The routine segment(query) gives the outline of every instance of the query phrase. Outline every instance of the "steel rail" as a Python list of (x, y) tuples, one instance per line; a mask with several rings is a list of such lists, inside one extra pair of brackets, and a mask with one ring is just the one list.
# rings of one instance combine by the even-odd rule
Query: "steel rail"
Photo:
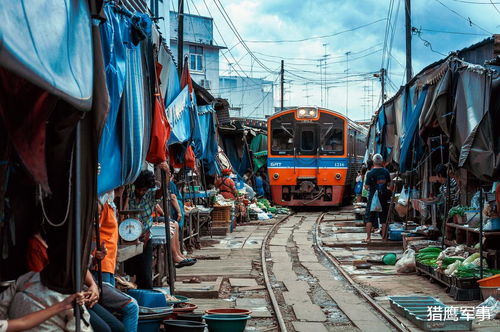
[(361, 288), (357, 282), (353, 280), (349, 274), (342, 268), (340, 262), (333, 256), (326, 252), (321, 243), (321, 240), (319, 236), (319, 227), (320, 221), (324, 218), (325, 212), (323, 212), (317, 219), (315, 223), (315, 228), (313, 234), (313, 244), (318, 250), (329, 262), (335, 266), (335, 267), (358, 293), (380, 314), (396, 329), (401, 332), (407, 332), (411, 330), (402, 322), (390, 314), (373, 299)]
[(266, 234), (263, 240), (261, 247), (261, 259), (262, 269), (264, 277), (265, 285), (271, 301), (279, 326), (281, 332), (288, 332), (285, 322), (281, 313), (280, 307), (277, 301), (269, 279), (266, 258), (266, 253), (267, 243), (270, 236), (279, 225), (283, 222), (289, 219), (289, 218), (296, 213), (293, 213), (274, 224), (270, 230)]

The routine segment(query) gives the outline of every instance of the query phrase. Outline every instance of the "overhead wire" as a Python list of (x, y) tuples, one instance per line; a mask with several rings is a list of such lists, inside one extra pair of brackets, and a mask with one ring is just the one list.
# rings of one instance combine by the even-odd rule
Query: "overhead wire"
[(255, 61), (260, 66), (265, 70), (267, 70), (271, 73), (271, 69), (261, 62), (260, 60), (252, 51), (248, 46), (245, 41), (240, 34), (231, 19), (220, 0), (213, 0), (213, 1), (224, 19), (237, 38), (241, 43), (241, 44)]
[(318, 36), (314, 36), (306, 38), (299, 39), (281, 40), (248, 40), (245, 42), (252, 43), (294, 43), (307, 41), (316, 39), (320, 39), (327, 38), (354, 31), (386, 20), (386, 18), (383, 18), (358, 26), (345, 30), (330, 34)]
[(469, 18), (471, 17), (466, 17), (459, 13), (455, 10), (451, 8), (446, 5), (440, 0), (434, 0), (439, 3), (451, 12), (460, 17), (469, 23), (470, 26), (475, 26), (481, 30), (487, 32), (488, 34), (492, 34), (491, 32), (487, 30), (475, 23)]

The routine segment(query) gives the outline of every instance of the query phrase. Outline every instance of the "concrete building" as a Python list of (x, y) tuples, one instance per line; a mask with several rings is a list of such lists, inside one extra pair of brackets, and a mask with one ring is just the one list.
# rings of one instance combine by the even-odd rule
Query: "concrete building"
[[(190, 72), (193, 80), (213, 94), (219, 90), (219, 50), (225, 48), (215, 44), (213, 37), (213, 18), (188, 14), (184, 14), (184, 39), (183, 52), (186, 57), (188, 55)], [(177, 57), (178, 43), (178, 13), (170, 10), (170, 47), (175, 58)]]
[(268, 115), (274, 114), (274, 87), (273, 82), (257, 78), (250, 78), (235, 76), (221, 76), (219, 80), (219, 89), (216, 95), (219, 97), (228, 99), (230, 106), (230, 117), (250, 118), (263, 119)]

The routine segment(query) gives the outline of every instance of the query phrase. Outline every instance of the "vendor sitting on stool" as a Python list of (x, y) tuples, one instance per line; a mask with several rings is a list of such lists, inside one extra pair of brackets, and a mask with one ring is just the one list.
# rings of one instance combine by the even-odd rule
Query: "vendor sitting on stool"
[(235, 183), (230, 177), (232, 170), (227, 168), (222, 170), (222, 177), (218, 177), (215, 182), (215, 187), (219, 190), (221, 195), (226, 199), (231, 199), (235, 200), (238, 195)]

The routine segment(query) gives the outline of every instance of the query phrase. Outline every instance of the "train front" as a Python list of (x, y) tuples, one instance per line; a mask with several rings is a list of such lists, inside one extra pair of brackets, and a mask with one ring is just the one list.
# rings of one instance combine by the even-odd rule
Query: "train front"
[(347, 130), (347, 119), (336, 112), (310, 107), (304, 107), (278, 113), (268, 119), (268, 168), (272, 197), (275, 204), (287, 206), (338, 206), (342, 204), (345, 188), (348, 167), (346, 134)]

